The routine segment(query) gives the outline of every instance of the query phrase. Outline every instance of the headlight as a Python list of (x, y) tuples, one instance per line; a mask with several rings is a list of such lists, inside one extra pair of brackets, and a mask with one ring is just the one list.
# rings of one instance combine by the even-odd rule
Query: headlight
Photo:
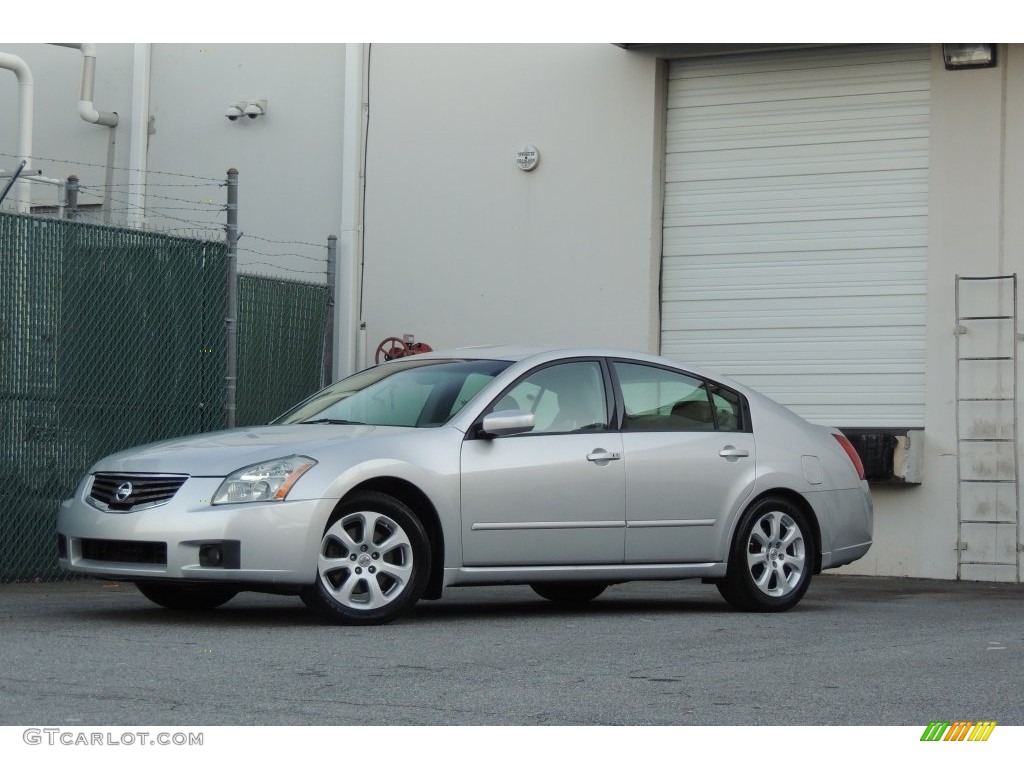
[(314, 459), (306, 456), (293, 455), (245, 467), (233, 473), (222, 482), (213, 499), (213, 504), (277, 501), (283, 500), (300, 477), (317, 463)]

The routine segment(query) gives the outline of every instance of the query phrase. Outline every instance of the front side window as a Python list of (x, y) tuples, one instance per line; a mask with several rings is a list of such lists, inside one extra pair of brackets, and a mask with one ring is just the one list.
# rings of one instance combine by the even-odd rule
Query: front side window
[(614, 362), (614, 368), (622, 391), (625, 410), (623, 429), (630, 431), (691, 431), (735, 430), (740, 428), (740, 401), (738, 395), (719, 386), (682, 373), (648, 365)]
[(457, 414), (481, 389), (510, 364), (506, 361), (423, 359), (412, 357), (398, 362), (377, 366), (349, 377), (316, 394), (274, 422), (278, 424), (313, 423), (367, 424), (382, 426), (427, 427), (439, 426)]
[(607, 403), (601, 364), (595, 361), (578, 361), (548, 366), (529, 375), (511, 388), (493, 407), (491, 411), (520, 410), (534, 413), (536, 425), (530, 434), (565, 433), (606, 430), (608, 426)]

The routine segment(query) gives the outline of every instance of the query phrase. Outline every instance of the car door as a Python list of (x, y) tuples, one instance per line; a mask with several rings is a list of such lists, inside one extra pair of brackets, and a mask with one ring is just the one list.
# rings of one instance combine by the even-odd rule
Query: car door
[(625, 563), (712, 562), (726, 559), (728, 546), (726, 525), (733, 510), (742, 502), (754, 482), (755, 448), (740, 395), (715, 383), (668, 368), (617, 360), (612, 364), (623, 402), (622, 435), (626, 477), (626, 512)]
[(539, 367), (522, 378), (484, 411), (519, 410), (534, 413), (535, 425), (531, 432), (486, 439), (471, 430), (462, 446), (461, 466), (463, 561), (466, 566), (498, 566), (619, 563), (623, 562), (625, 486), (621, 436), (609, 427), (612, 410), (605, 368), (599, 360), (583, 359)]

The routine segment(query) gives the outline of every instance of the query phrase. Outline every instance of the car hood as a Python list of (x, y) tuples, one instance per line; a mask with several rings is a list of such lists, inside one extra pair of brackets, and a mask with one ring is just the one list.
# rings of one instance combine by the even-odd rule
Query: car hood
[(421, 431), (415, 428), (360, 425), (296, 424), (242, 428), (171, 439), (126, 450), (104, 458), (92, 467), (91, 472), (160, 473), (215, 477), (223, 477), (245, 466), (294, 454), (307, 455), (319, 459), (325, 454), (338, 449), (340, 444), (354, 440), (377, 440), (398, 434)]

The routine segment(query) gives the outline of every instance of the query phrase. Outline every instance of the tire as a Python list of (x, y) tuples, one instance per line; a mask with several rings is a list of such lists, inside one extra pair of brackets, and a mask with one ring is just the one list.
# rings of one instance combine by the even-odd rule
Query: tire
[(431, 553), (427, 535), (421, 522), (405, 504), (390, 496), (376, 492), (364, 492), (344, 503), (329, 519), (320, 543), (316, 582), (301, 593), (301, 598), (307, 606), (334, 623), (353, 625), (370, 625), (390, 622), (412, 608), (425, 590), (430, 573)]
[(755, 502), (745, 513), (737, 530), (731, 548), (726, 577), (717, 584), (719, 591), (729, 604), (742, 611), (761, 612), (780, 612), (790, 609), (798, 603), (807, 591), (816, 560), (816, 553), (813, 532), (806, 513), (793, 503), (783, 498), (769, 497)]
[(580, 604), (588, 602), (594, 599), (604, 592), (608, 585), (601, 582), (584, 582), (538, 582), (530, 585), (534, 592), (545, 599), (561, 603)]
[(175, 610), (193, 610), (197, 611), (214, 609), (229, 601), (238, 594), (238, 590), (227, 587), (190, 584), (174, 584), (140, 581), (135, 585), (143, 595), (152, 602), (162, 607)]

